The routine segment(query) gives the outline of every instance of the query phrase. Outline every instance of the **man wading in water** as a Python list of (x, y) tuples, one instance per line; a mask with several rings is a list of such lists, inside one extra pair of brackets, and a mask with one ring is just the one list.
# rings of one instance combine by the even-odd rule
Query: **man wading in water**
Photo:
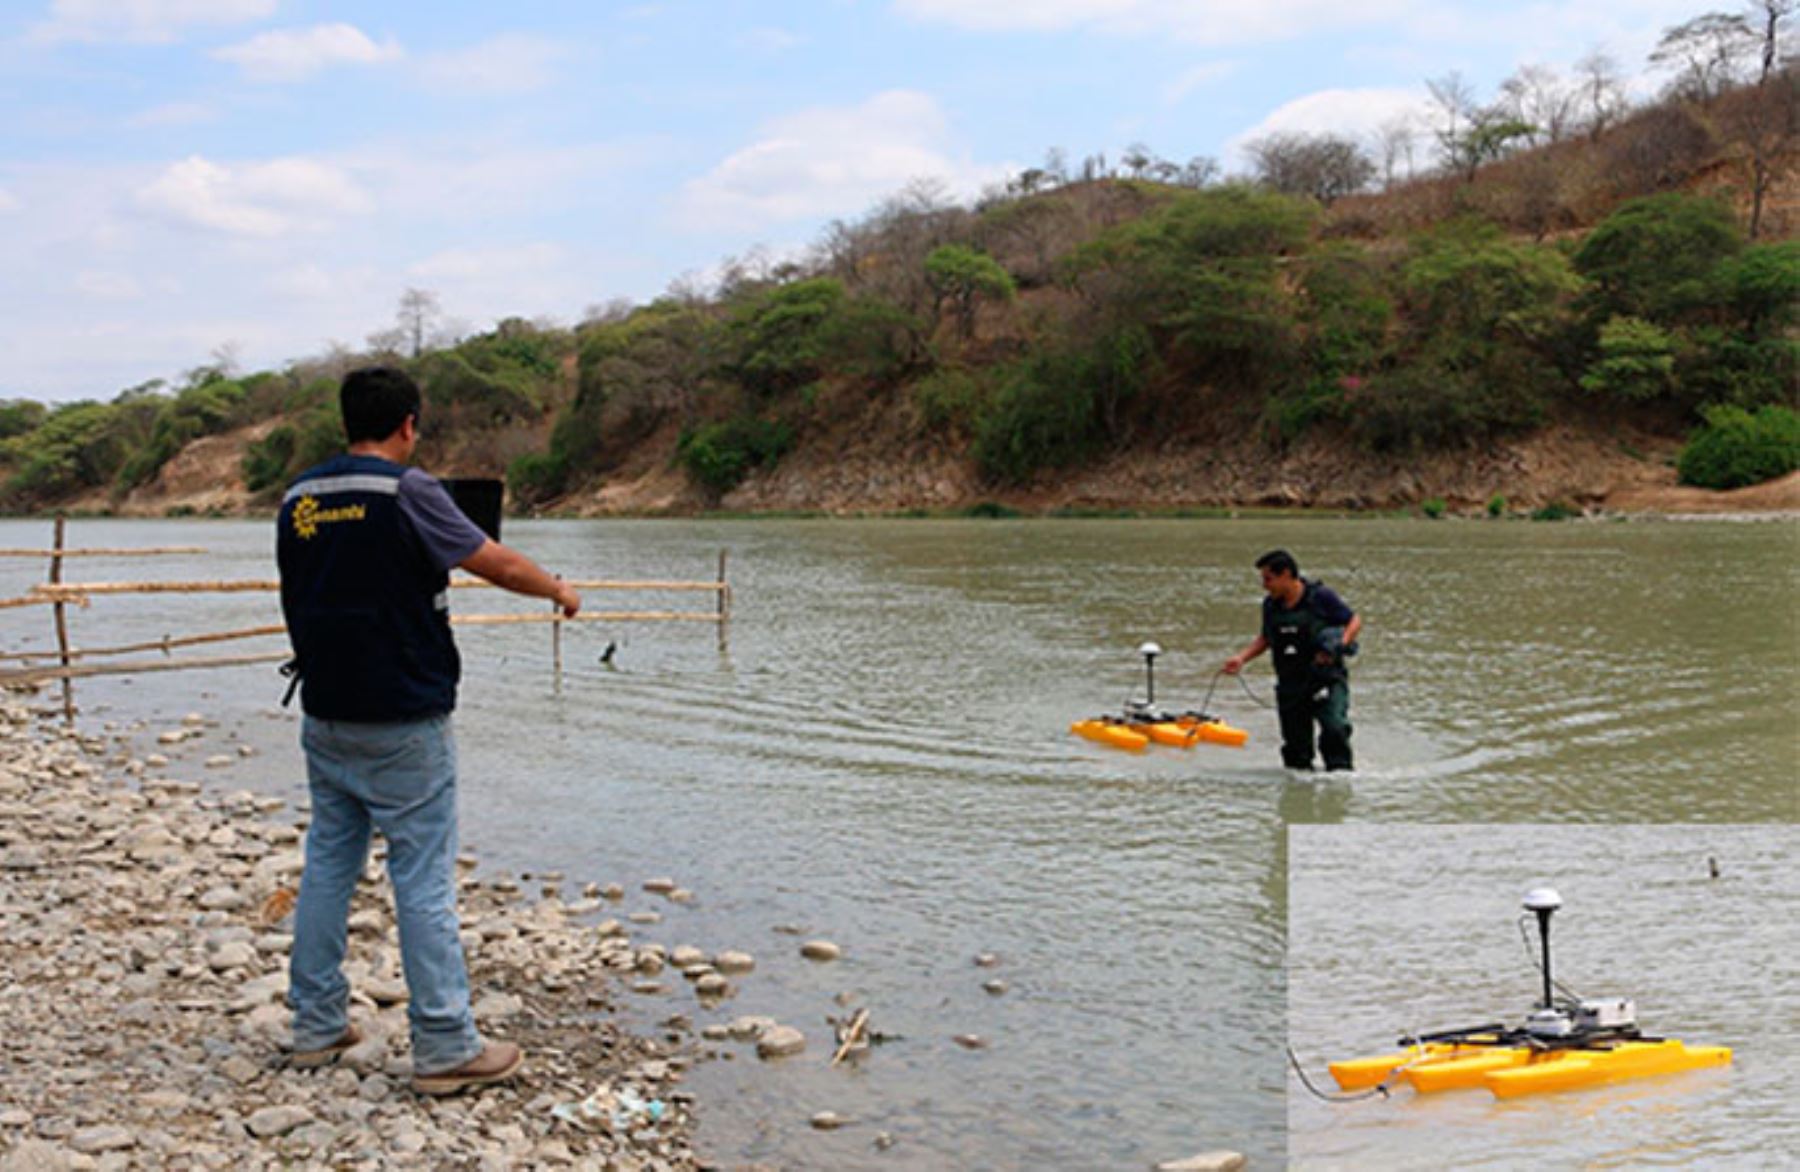
[(1362, 621), (1331, 588), (1301, 578), (1294, 558), (1284, 549), (1263, 554), (1256, 562), (1267, 597), (1262, 604), (1262, 633), (1221, 667), (1226, 674), (1237, 675), (1248, 661), (1273, 648), (1277, 681), (1277, 705), (1283, 742), (1282, 759), (1287, 767), (1303, 770), (1313, 769), (1315, 720), (1319, 731), (1319, 750), (1328, 771), (1353, 769), (1348, 678), (1345, 656), (1354, 655)]
[(339, 393), (349, 452), (308, 470), (289, 487), (279, 514), (277, 547), (283, 610), (298, 672), (312, 815), (298, 900), (290, 973), (294, 1067), (316, 1067), (331, 1062), (362, 1039), (348, 1018), (349, 985), (342, 975), (348, 908), (376, 827), (386, 839), (409, 1003), (415, 1090), (433, 1095), (510, 1078), (523, 1064), (521, 1049), (513, 1043), (484, 1043), (474, 1024), (455, 902), (454, 860), (458, 851), (455, 749), (450, 722), (461, 667), (448, 616), (448, 570), (455, 565), (516, 593), (554, 600), (567, 617), (579, 610), (579, 594), (521, 554), (486, 537), (456, 506), (436, 479), (407, 465), (416, 447), (421, 395), (411, 377), (396, 368), (369, 368), (347, 374)]

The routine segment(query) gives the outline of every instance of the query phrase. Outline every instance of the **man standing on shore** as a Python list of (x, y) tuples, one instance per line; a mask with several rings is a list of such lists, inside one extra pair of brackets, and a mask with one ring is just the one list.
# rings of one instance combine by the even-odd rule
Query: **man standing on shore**
[(1277, 679), (1277, 705), (1283, 742), (1281, 759), (1288, 768), (1312, 770), (1314, 754), (1314, 723), (1318, 725), (1319, 750), (1328, 771), (1353, 769), (1350, 737), (1348, 673), (1344, 658), (1355, 653), (1362, 621), (1331, 588), (1302, 578), (1292, 555), (1278, 548), (1255, 561), (1267, 596), (1262, 603), (1262, 630), (1254, 640), (1222, 665), (1224, 673), (1236, 676), (1247, 662), (1272, 648)]
[(486, 537), (428, 474), (407, 466), (417, 442), (421, 394), (412, 379), (398, 368), (367, 368), (346, 375), (339, 394), (349, 451), (301, 474), (287, 491), (279, 514), (277, 544), (283, 612), (294, 653), (303, 710), (302, 738), (312, 804), (290, 966), (294, 1066), (324, 1066), (362, 1039), (348, 1017), (349, 986), (342, 974), (349, 905), (367, 856), (372, 826), (385, 836), (407, 986), (415, 1089), (441, 1095), (512, 1077), (524, 1061), (518, 1045), (484, 1042), (474, 1024), (455, 902), (454, 862), (458, 850), (455, 749), (450, 722), (461, 667), (448, 616), (448, 570), (455, 565), (514, 592), (553, 600), (568, 617), (580, 609), (579, 594), (523, 555)]

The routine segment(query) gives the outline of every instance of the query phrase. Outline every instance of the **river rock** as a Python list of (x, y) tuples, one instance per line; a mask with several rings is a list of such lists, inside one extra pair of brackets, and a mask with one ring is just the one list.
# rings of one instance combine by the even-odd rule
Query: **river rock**
[(245, 1124), (252, 1135), (264, 1138), (283, 1135), (315, 1119), (311, 1111), (299, 1106), (268, 1106), (260, 1109), (251, 1114)]
[(991, 995), (997, 996), (1005, 994), (1009, 987), (1006, 981), (995, 977), (983, 983), (982, 988)]
[(757, 1053), (760, 1058), (769, 1059), (797, 1054), (805, 1049), (805, 1039), (801, 1031), (791, 1026), (777, 1025), (763, 1031), (757, 1039)]
[(248, 967), (256, 962), (257, 954), (253, 945), (245, 941), (232, 941), (222, 945), (208, 956), (207, 963), (213, 971), (222, 973), (233, 969)]
[(663, 877), (648, 879), (641, 885), (644, 891), (654, 894), (667, 894), (675, 890), (677, 886), (673, 878)]
[(754, 958), (748, 953), (732, 950), (719, 953), (713, 961), (714, 966), (719, 972), (731, 975), (738, 975), (752, 971), (755, 966)]
[(840, 1129), (851, 1121), (830, 1110), (817, 1112), (810, 1118), (810, 1125), (817, 1130), (828, 1131)]
[(1216, 1150), (1202, 1153), (1179, 1160), (1162, 1162), (1156, 1165), (1156, 1172), (1237, 1172), (1246, 1166), (1246, 1157), (1239, 1153), (1228, 1150)]
[(54, 1144), (38, 1139), (25, 1139), (0, 1158), (0, 1172), (68, 1172), (73, 1166), (69, 1154)]
[(976, 955), (974, 961), (975, 967), (990, 968), (999, 966), (1000, 958), (996, 954), (989, 952), (984, 952)]
[(669, 962), (679, 969), (685, 969), (698, 964), (706, 963), (707, 957), (703, 951), (696, 947), (688, 945), (679, 945), (670, 951), (668, 958)]
[(68, 1146), (78, 1152), (90, 1154), (127, 1149), (137, 1145), (137, 1138), (128, 1129), (115, 1125), (103, 1125), (79, 1130), (69, 1137)]
[(754, 1041), (778, 1024), (774, 1018), (757, 1015), (746, 1015), (734, 1019), (726, 1025), (730, 1035), (735, 1041)]
[(974, 1050), (985, 1049), (988, 1045), (987, 1040), (979, 1035), (973, 1034), (961, 1034), (954, 1037), (955, 1043), (966, 1049)]
[(832, 942), (824, 940), (811, 940), (802, 944), (800, 951), (802, 956), (808, 959), (823, 962), (835, 961), (841, 957), (841, 950), (839, 946)]
[(721, 974), (715, 972), (703, 975), (695, 981), (694, 986), (697, 995), (704, 997), (717, 997), (725, 995), (730, 989), (729, 981)]
[(229, 766), (234, 763), (235, 758), (226, 754), (216, 754), (205, 758), (204, 765), (209, 768), (220, 768)]

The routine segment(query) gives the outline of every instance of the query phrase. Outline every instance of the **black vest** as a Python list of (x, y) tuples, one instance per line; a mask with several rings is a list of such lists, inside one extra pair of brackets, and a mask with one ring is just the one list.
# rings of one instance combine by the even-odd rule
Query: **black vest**
[(1271, 596), (1263, 599), (1262, 631), (1270, 649), (1279, 685), (1290, 689), (1315, 687), (1321, 684), (1348, 678), (1341, 660), (1327, 667), (1316, 664), (1320, 633), (1335, 625), (1317, 612), (1317, 583), (1305, 581), (1302, 597), (1294, 608), (1287, 609)]
[(277, 551), (284, 616), (300, 674), (302, 707), (309, 716), (366, 723), (413, 720), (447, 713), (453, 709), (461, 665), (448, 618), (448, 573), (435, 568), (397, 506), (402, 466), (376, 457), (343, 455), (307, 470), (287, 490), (278, 519)]

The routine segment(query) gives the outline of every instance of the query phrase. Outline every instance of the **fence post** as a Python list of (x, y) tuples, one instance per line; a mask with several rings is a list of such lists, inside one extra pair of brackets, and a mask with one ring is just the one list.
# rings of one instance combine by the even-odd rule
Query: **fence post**
[(730, 586), (727, 580), (728, 549), (720, 549), (718, 563), (718, 588), (717, 593), (718, 635), (719, 647), (722, 652), (728, 650), (728, 628), (730, 616)]
[[(59, 513), (54, 520), (53, 551), (49, 568), (49, 582), (53, 585), (61, 583), (66, 517)], [(60, 666), (68, 668), (71, 661), (64, 602), (59, 600), (53, 605), (54, 622), (58, 644)], [(74, 721), (73, 686), (71, 678), (65, 676), (61, 682), (65, 723), (72, 726)]]

